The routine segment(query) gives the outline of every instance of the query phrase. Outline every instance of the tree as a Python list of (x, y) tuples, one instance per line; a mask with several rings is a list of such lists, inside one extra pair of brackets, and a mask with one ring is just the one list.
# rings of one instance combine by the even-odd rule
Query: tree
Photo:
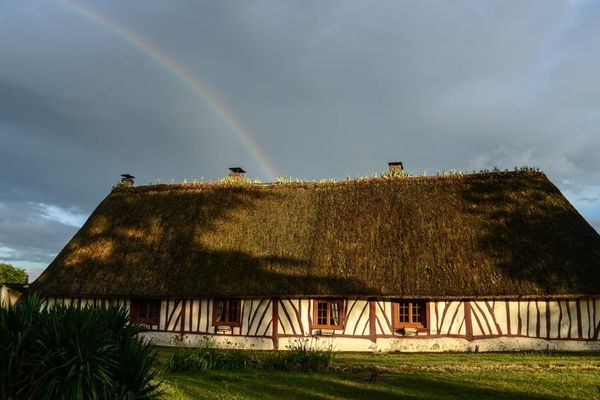
[(18, 283), (20, 284), (25, 283), (25, 278), (26, 274), (25, 269), (14, 266), (10, 264), (0, 263), (0, 283)]

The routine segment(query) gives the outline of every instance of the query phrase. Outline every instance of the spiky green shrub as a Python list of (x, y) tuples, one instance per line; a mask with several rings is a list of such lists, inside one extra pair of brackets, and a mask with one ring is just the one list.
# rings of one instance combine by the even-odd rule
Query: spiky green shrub
[(180, 347), (175, 350), (167, 362), (166, 369), (170, 372), (185, 372), (215, 370), (231, 371), (249, 368), (255, 368), (260, 366), (259, 359), (254, 352), (236, 348), (228, 349), (219, 349), (206, 346), (196, 348), (192, 348)]
[(212, 369), (229, 371), (234, 370), (240, 370), (242, 369), (259, 367), (258, 363), (258, 359), (254, 356), (255, 352), (241, 349), (212, 349), (207, 354), (210, 358), (210, 364)]
[(154, 399), (159, 397), (162, 392), (160, 388), (161, 382), (157, 380), (158, 369), (155, 367), (157, 354), (155, 350), (150, 346), (142, 341), (138, 336), (132, 340), (128, 340), (122, 345), (117, 367), (114, 372), (113, 399)]
[(273, 353), (271, 358), (266, 360), (265, 367), (277, 370), (290, 371), (326, 371), (330, 369), (334, 359), (335, 353), (332, 344), (321, 346), (313, 339), (298, 339), (287, 346), (287, 351)]
[(42, 303), (36, 298), (31, 298), (25, 303), (21, 303), (19, 307), (15, 307), (10, 304), (0, 306), (0, 398), (21, 398), (28, 385), (28, 373), (35, 364), (35, 358), (31, 351), (36, 345), (39, 335), (36, 329), (36, 323), (40, 315), (39, 310)]
[(180, 348), (175, 350), (168, 360), (166, 367), (167, 371), (172, 372), (185, 372), (204, 371), (210, 368), (209, 362), (206, 358), (204, 352), (196, 349), (182, 349)]
[(232, 371), (246, 369), (264, 369), (284, 371), (327, 371), (331, 368), (335, 354), (332, 343), (322, 343), (312, 339), (298, 339), (286, 347), (286, 351), (265, 352), (248, 350), (236, 346), (228, 348), (215, 348), (215, 341), (207, 340), (200, 343), (194, 349), (180, 344), (171, 355), (166, 365), (167, 371), (175, 373), (213, 370)]
[(151, 347), (136, 335), (140, 332), (139, 326), (130, 323), (125, 308), (110, 306), (89, 307), (81, 309), (77, 307), (58, 305), (49, 309), (44, 307), (40, 299), (33, 295), (17, 305), (0, 309), (0, 398), (7, 399), (154, 399), (160, 396), (160, 382), (156, 382), (155, 354)]

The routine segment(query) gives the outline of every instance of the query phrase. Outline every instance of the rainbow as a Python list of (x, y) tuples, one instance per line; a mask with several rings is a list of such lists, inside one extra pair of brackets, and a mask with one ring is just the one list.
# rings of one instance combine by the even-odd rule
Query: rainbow
[(88, 7), (71, 0), (55, 0), (58, 5), (100, 26), (139, 50), (150, 58), (179, 81), (201, 99), (221, 120), (251, 154), (266, 175), (273, 177), (278, 176), (276, 170), (263, 150), (258, 144), (251, 133), (245, 129), (227, 105), (204, 83), (193, 75), (181, 65), (155, 45), (137, 33), (108, 17)]

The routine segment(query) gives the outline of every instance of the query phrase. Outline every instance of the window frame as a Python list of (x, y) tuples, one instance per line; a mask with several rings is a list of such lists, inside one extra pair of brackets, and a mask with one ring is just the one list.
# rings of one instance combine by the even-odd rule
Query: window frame
[[(212, 326), (216, 327), (218, 326), (241, 327), (241, 299), (227, 298), (229, 299), (214, 299), (212, 304), (213, 308), (212, 313)], [(237, 302), (237, 321), (230, 321), (229, 316), (230, 302)], [(218, 321), (217, 309), (217, 305), (220, 301), (224, 303), (225, 317), (225, 321)]]
[[(345, 325), (345, 299), (314, 299), (313, 302), (313, 319), (312, 317), (313, 328), (320, 329), (343, 330)], [(327, 311), (326, 318), (328, 322), (330, 321), (331, 311), (331, 304), (335, 303), (339, 304), (339, 324), (335, 325), (327, 324), (318, 324), (318, 305), (323, 303), (327, 304)]]
[[(395, 330), (406, 328), (415, 328), (419, 330), (427, 330), (428, 314), (428, 302), (424, 300), (414, 299), (409, 300), (395, 300), (392, 307), (393, 319), (393, 326)], [(400, 304), (404, 304), (408, 305), (409, 318), (409, 322), (401, 322), (399, 313), (400, 309)], [(422, 317), (422, 322), (415, 322), (413, 319), (413, 304), (420, 304), (422, 311), (421, 313)]]
[[(130, 307), (130, 320), (137, 323), (147, 325), (159, 325), (160, 321), (161, 311), (161, 300), (157, 299), (149, 299), (137, 298), (131, 300)], [(157, 310), (156, 318), (150, 318), (152, 304), (155, 305)], [(141, 306), (145, 306), (143, 307), (146, 308), (146, 317), (141, 317)]]

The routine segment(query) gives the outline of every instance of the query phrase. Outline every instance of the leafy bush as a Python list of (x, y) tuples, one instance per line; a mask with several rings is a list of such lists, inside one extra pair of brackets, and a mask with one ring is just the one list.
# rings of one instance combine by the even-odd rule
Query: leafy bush
[(0, 309), (0, 399), (73, 399), (77, 398), (128, 399), (154, 399), (160, 396), (160, 382), (156, 382), (155, 351), (137, 335), (140, 330), (139, 326), (129, 322), (127, 311), (121, 307), (90, 307), (82, 309), (74, 306), (57, 305), (47, 310), (37, 296), (32, 296), (17, 305)]
[(252, 351), (237, 349), (231, 349), (227, 350), (221, 349), (212, 349), (211, 359), (212, 359), (211, 365), (212, 369), (223, 370), (227, 371), (234, 370), (238, 370), (253, 367), (258, 367), (260, 364), (258, 358), (254, 357), (255, 353)]
[(179, 348), (170, 357), (167, 364), (166, 369), (171, 372), (183, 372), (204, 371), (210, 368), (209, 362), (205, 357), (205, 353), (195, 349), (183, 349)]
[(288, 351), (274, 353), (273, 357), (270, 361), (270, 367), (277, 370), (290, 371), (326, 371), (330, 369), (335, 355), (332, 343), (323, 347), (319, 347), (317, 342), (313, 339), (298, 339), (288, 346)]
[(215, 344), (213, 340), (206, 338), (200, 344), (197, 348), (191, 348), (179, 345), (170, 358), (167, 364), (167, 370), (171, 372), (185, 372), (215, 370), (222, 370), (226, 371), (237, 370), (253, 367), (260, 365), (259, 360), (255, 353), (236, 347), (228, 349), (221, 349), (215, 348)]
[(207, 338), (196, 348), (191, 348), (179, 345), (169, 359), (166, 368), (169, 372), (186, 372), (216, 370), (232, 371), (250, 368), (257, 369), (267, 369), (285, 371), (326, 371), (330, 369), (334, 358), (333, 345), (327, 345), (319, 348), (317, 341), (312, 339), (299, 339), (288, 346), (287, 351), (265, 352), (258, 352), (250, 350), (245, 350), (239, 347), (224, 349), (215, 348), (215, 342)]

